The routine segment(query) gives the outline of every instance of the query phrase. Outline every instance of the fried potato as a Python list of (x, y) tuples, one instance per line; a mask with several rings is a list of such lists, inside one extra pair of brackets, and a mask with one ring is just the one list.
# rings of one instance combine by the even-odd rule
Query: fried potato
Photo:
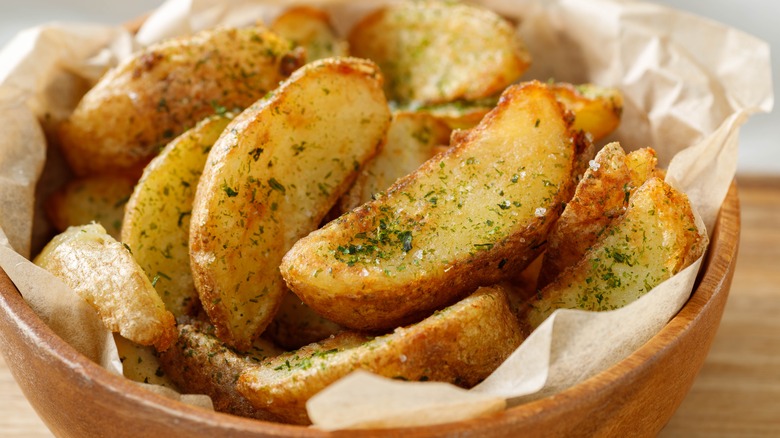
[(373, 195), (389, 188), (397, 179), (414, 171), (423, 163), (435, 155), (439, 145), (448, 144), (451, 130), (446, 124), (430, 114), (404, 111), (394, 113), (392, 121), (388, 130), (386, 143), (378, 155), (363, 170), (348, 193), (341, 200), (341, 211), (348, 211), (372, 199)]
[(576, 86), (566, 83), (553, 83), (551, 87), (559, 100), (575, 114), (574, 129), (588, 132), (596, 142), (612, 132), (619, 126), (623, 108), (623, 97), (621, 92), (614, 88), (605, 88), (590, 84), (585, 84)]
[(290, 42), (259, 28), (219, 28), (149, 46), (106, 74), (83, 98), (68, 120), (60, 127), (60, 138), (64, 155), (77, 175), (110, 174), (128, 169), (140, 170), (166, 143), (207, 116), (236, 108), (245, 108), (274, 88), (303, 62), (301, 53), (292, 51)]
[(300, 6), (289, 9), (274, 20), (270, 27), (271, 31), (289, 40), (294, 44), (305, 48), (307, 62), (313, 61), (330, 57), (347, 56), (349, 51), (347, 42), (338, 37), (330, 22), (330, 18), (326, 12), (312, 7)]
[(160, 363), (152, 347), (138, 345), (124, 338), (117, 334), (114, 334), (114, 338), (123, 370), (123, 375), (127, 378), (134, 381), (144, 383), (164, 386), (174, 390), (178, 390), (177, 385), (172, 382), (161, 368)]
[(458, 100), (474, 100), (498, 94), (522, 75), (530, 65), (530, 55), (516, 34), (512, 24), (492, 11), (454, 2), (430, 1), (405, 1), (381, 9), (367, 16), (354, 27), (348, 37), (352, 55), (373, 60), (379, 65), (386, 79), (385, 89), (389, 99), (404, 102), (440, 103)]
[(223, 341), (240, 349), (246, 348), (268, 325), (276, 312), (286, 289), (278, 269), (282, 256), (299, 238), (317, 227), (324, 216), (349, 187), (364, 164), (377, 153), (383, 142), (390, 118), (378, 68), (369, 61), (352, 58), (330, 58), (309, 64), (300, 69), (273, 93), (236, 117), (211, 151), (196, 193), (191, 224), (190, 249), (194, 279), (203, 305)]
[(418, 381), (430, 380), (447, 382), (468, 388), (478, 383), (492, 372), (522, 341), (517, 321), (509, 308), (505, 291), (498, 287), (480, 289), (472, 295), (412, 326), (399, 328), (390, 334), (374, 338), (354, 332), (344, 332), (331, 338), (276, 357), (246, 371), (239, 380), (238, 389), (257, 408), (270, 410), (284, 421), (299, 424), (310, 424), (304, 405), (308, 399), (331, 383), (357, 369), (362, 369), (390, 378)]
[(288, 291), (284, 295), (279, 310), (262, 336), (269, 338), (282, 347), (292, 350), (319, 341), (344, 330), (341, 326), (323, 317), (315, 312), (298, 298), (294, 293)]
[(415, 172), (397, 181), (389, 190), (297, 242), (282, 260), (281, 271), (290, 289), (317, 312), (341, 325), (360, 330), (377, 330), (395, 327), (417, 320), (430, 312), (460, 299), (481, 285), (494, 284), (520, 271), (540, 253), (549, 228), (556, 219), (569, 192), (575, 148), (573, 133), (569, 129), (569, 118), (546, 86), (537, 81), (508, 88), (494, 110), (475, 128), (453, 139), (454, 143), (447, 152), (428, 161)]
[(559, 219), (550, 232), (547, 239), (547, 247), (537, 286), (539, 288), (544, 287), (566, 268), (573, 265), (582, 258), (587, 250), (597, 241), (604, 231), (614, 220), (622, 215), (627, 207), (630, 195), (652, 175), (657, 162), (654, 151), (650, 149), (642, 149), (626, 155), (619, 143), (610, 143), (600, 150), (590, 165), (576, 189), (573, 197), (567, 204)]
[(477, 125), (487, 113), (491, 111), (495, 106), (497, 102), (498, 98), (486, 98), (475, 101), (465, 101), (461, 100), (457, 101), (437, 104), (418, 106), (420, 105), (405, 105), (401, 107), (404, 110), (427, 113), (435, 117), (445, 123), (452, 129), (470, 129)]
[[(707, 239), (705, 235), (699, 233), (687, 197), (658, 178), (652, 177), (632, 194), (626, 212), (603, 233), (599, 241), (573, 266), (565, 270), (551, 283), (539, 292), (537, 297), (527, 308), (521, 318), (521, 323), (529, 330), (536, 328), (556, 309), (564, 308), (600, 311), (616, 309), (632, 302), (686, 267), (703, 254)], [(579, 238), (580, 234), (575, 231), (569, 238)]]
[(229, 114), (211, 116), (172, 141), (145, 169), (143, 174), (127, 204), (122, 231), (122, 241), (130, 247), (136, 260), (153, 282), (167, 309), (177, 316), (190, 314), (199, 300), (192, 277), (189, 253), (189, 231), (192, 206), (196, 188), (210, 150), (233, 117)]
[(115, 175), (103, 175), (72, 180), (62, 188), (54, 193), (46, 200), (44, 208), (47, 216), (53, 226), (60, 232), (65, 231), (68, 227), (88, 224), (94, 221), (101, 224), (113, 238), (119, 238), (126, 203), (133, 191), (135, 180), (130, 177)]
[(239, 355), (216, 338), (213, 327), (203, 322), (194, 320), (186, 320), (178, 325), (178, 340), (173, 347), (160, 354), (159, 362), (166, 375), (184, 392), (190, 394), (205, 394), (211, 397), (216, 411), (268, 421), (279, 421), (276, 417), (264, 410), (254, 408), (236, 389), (236, 383), (243, 372), (254, 365), (268, 358), (280, 355), (283, 351), (266, 340), (257, 340), (249, 351)]
[(77, 227), (71, 227), (53, 239), (35, 259), (34, 263), (55, 275), (82, 297), (96, 310), (107, 328), (140, 345), (153, 345), (158, 350), (165, 350), (175, 341), (176, 333), (174, 316), (166, 310), (162, 301), (141, 268), (134, 260), (129, 250), (106, 233), (104, 228), (96, 223)]

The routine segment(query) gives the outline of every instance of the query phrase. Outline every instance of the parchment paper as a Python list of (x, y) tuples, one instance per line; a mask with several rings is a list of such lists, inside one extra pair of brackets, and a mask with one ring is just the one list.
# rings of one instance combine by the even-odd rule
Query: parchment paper
[[(773, 104), (768, 44), (717, 23), (652, 4), (615, 0), (475, 0), (519, 22), (519, 31), (534, 57), (533, 67), (522, 79), (558, 80), (620, 87), (626, 99), (620, 130), (604, 141), (619, 140), (627, 151), (650, 145), (657, 150), (660, 164), (668, 167), (668, 181), (687, 194), (700, 216), (701, 226), (710, 231), (736, 169), (738, 130), (751, 113), (771, 110)], [(391, 1), (323, 1), (297, 2), (250, 0), (170, 0), (151, 16), (134, 39), (122, 29), (99, 26), (46, 26), (22, 33), (0, 53), (0, 114), (8, 126), (0, 135), (0, 228), (0, 263), (37, 313), (61, 336), (98, 364), (117, 360), (92, 313), (55, 278), (24, 260), (29, 251), (33, 193), (46, 148), (36, 117), (46, 130), (67, 115), (85, 89), (109, 66), (140, 45), (218, 25), (245, 25), (260, 19), (268, 22), (289, 4), (317, 4), (331, 12), (338, 30), (345, 33), (367, 11)], [(627, 307), (610, 312), (557, 311), (530, 336), (497, 371), (470, 392), (446, 384), (401, 382), (384, 379), (361, 372), (352, 374), (318, 394), (307, 405), (315, 426), (327, 429), (431, 424), (473, 417), (565, 389), (617, 363), (657, 333), (687, 300), (702, 259)]]

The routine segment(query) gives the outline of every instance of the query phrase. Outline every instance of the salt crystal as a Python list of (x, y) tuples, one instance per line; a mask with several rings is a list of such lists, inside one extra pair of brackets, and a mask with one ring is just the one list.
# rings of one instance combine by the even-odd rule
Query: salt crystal
[(546, 215), (547, 209), (543, 207), (540, 207), (535, 210), (535, 216), (538, 217), (543, 217)]

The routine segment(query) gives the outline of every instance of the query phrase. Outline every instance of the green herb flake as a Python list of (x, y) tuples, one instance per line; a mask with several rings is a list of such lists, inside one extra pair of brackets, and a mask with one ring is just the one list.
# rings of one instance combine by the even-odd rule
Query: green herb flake
[(281, 192), (282, 194), (286, 194), (286, 190), (284, 186), (278, 182), (275, 178), (270, 178), (268, 181), (269, 186), (274, 190)]

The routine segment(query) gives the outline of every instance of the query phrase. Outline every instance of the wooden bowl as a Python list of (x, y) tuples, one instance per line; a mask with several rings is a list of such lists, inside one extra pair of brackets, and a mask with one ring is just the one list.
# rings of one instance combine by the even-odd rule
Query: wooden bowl
[[(687, 393), (707, 354), (719, 324), (733, 276), (738, 246), (740, 224), (738, 195), (734, 183), (723, 204), (706, 260), (692, 297), (662, 331), (622, 362), (584, 382), (558, 394), (485, 417), (443, 425), (416, 428), (342, 432), (343, 436), (392, 437), (402, 433), (405, 437), (442, 436), (480, 437), (487, 436), (654, 436), (665, 425)], [(310, 428), (262, 422), (209, 411), (170, 400), (149, 392), (103, 369), (79, 353), (50, 330), (28, 306), (4, 272), (0, 269), (0, 347), (12, 373), (31, 404), (55, 435), (65, 437), (111, 436), (116, 437), (163, 436), (167, 438), (224, 436), (241, 437), (323, 437), (331, 434)]]

